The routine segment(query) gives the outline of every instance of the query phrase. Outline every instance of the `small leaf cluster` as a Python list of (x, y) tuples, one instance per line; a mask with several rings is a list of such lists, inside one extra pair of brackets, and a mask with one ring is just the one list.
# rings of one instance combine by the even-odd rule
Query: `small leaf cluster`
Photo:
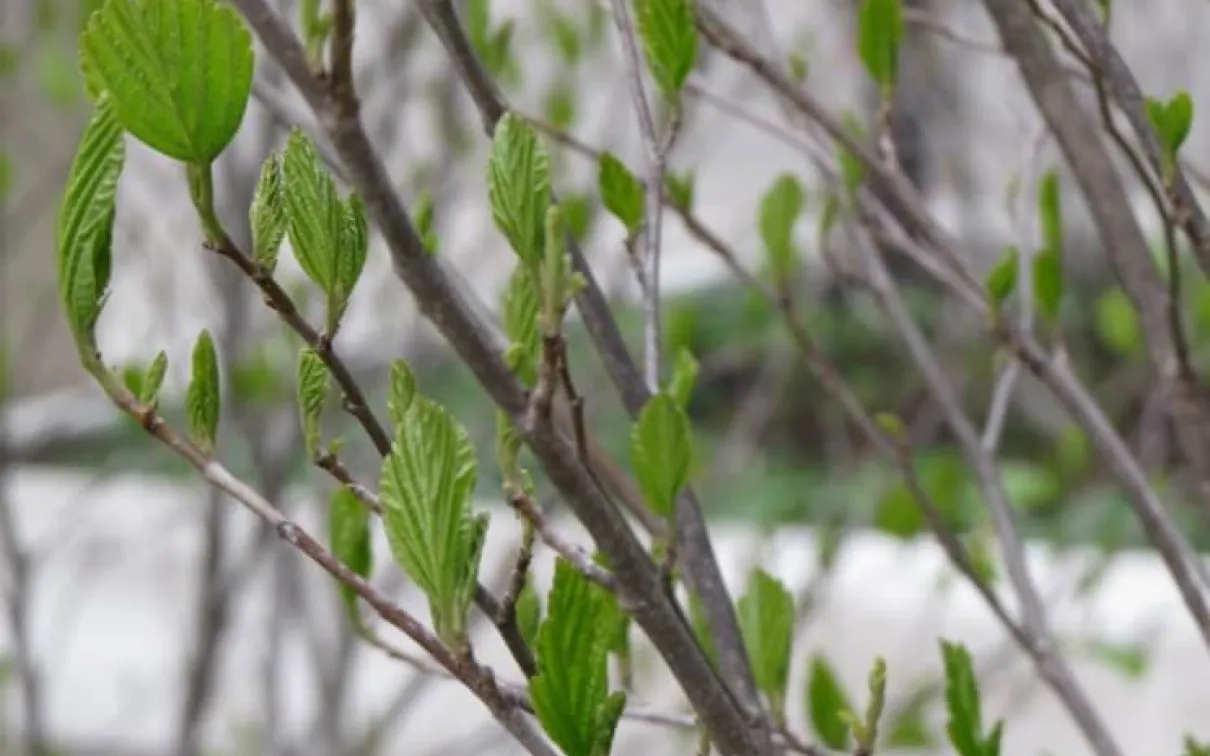
[(1161, 150), (1165, 183), (1170, 182), (1176, 165), (1177, 154), (1189, 135), (1194, 115), (1193, 101), (1188, 92), (1182, 90), (1165, 102), (1155, 98), (1147, 98), (1146, 105), (1147, 116), (1155, 133)]

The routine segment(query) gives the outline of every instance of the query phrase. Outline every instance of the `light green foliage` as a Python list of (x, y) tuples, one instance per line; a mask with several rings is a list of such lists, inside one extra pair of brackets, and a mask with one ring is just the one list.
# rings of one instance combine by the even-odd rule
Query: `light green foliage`
[(1092, 657), (1107, 667), (1115, 670), (1129, 679), (1140, 679), (1146, 674), (1151, 662), (1150, 650), (1142, 644), (1134, 643), (1118, 643), (1093, 638), (1085, 644), (1085, 650)]
[[(842, 146), (838, 146), (838, 152), (842, 183), (849, 194), (856, 192), (864, 177), (865, 167), (858, 156)], [(851, 113), (846, 112), (842, 119), (846, 130), (859, 142), (863, 142), (867, 135), (859, 120)]]
[(1016, 247), (1010, 246), (1004, 250), (997, 262), (988, 273), (985, 279), (985, 288), (995, 309), (999, 309), (1003, 305), (1016, 289), (1020, 264), (1020, 255)]
[(797, 264), (798, 256), (793, 237), (793, 229), (803, 210), (805, 198), (801, 184), (792, 174), (781, 174), (761, 199), (759, 211), (759, 227), (770, 268), (775, 280), (783, 283), (788, 282)]
[(515, 81), (520, 74), (511, 53), (514, 28), (514, 22), (510, 19), (493, 28), (491, 16), (490, 0), (468, 0), (464, 10), (464, 23), (472, 46), (487, 70), (495, 77), (509, 81)]
[(398, 359), (392, 362), (390, 374), (390, 384), (388, 402), (388, 408), (394, 429), (397, 433), (406, 423), (407, 413), (414, 401), (417, 393), (417, 386), (415, 377), (405, 360)]
[(154, 149), (180, 161), (202, 165), (211, 163), (231, 142), (244, 116), (251, 89), (253, 58), (251, 36), (232, 6), (212, 0), (108, 0), (91, 18), (81, 38), (81, 65), (90, 93), (110, 92), (118, 118), (128, 131)]
[(532, 585), (532, 580), (527, 578), (523, 588), (518, 596), (515, 608), (518, 628), (527, 645), (532, 648), (536, 645), (541, 621), (542, 609), (541, 598)]
[[(351, 570), (362, 578), (368, 578), (372, 567), (373, 557), (369, 510), (353, 493), (342, 487), (333, 495), (329, 510), (329, 543), (332, 553)], [(354, 624), (358, 624), (357, 593), (350, 587), (340, 582), (339, 587), (349, 618)]]
[(500, 119), (495, 128), (488, 170), (489, 198), (495, 223), (523, 262), (536, 267), (544, 253), (544, 227), (546, 212), (551, 203), (550, 167), (546, 149), (531, 126), (518, 116), (510, 113)]
[(346, 202), (339, 198), (334, 181), (322, 163), (313, 144), (300, 130), (296, 129), (290, 135), (283, 158), (284, 191), (283, 196), (288, 235), (300, 265), (306, 274), (326, 295), (329, 336), (333, 335), (364, 267), (368, 246), (368, 230), (362, 202), (354, 193)]
[(303, 348), (300, 353), (298, 369), (298, 401), (305, 444), (308, 456), (315, 457), (321, 441), (321, 420), (325, 401), (329, 386), (329, 373), (320, 356), (312, 348)]
[(625, 694), (610, 694), (608, 688), (607, 661), (609, 646), (616, 636), (618, 613), (610, 606), (611, 597), (581, 575), (569, 564), (560, 559), (556, 563), (554, 582), (548, 598), (547, 616), (539, 630), (537, 644), (538, 675), (529, 680), (529, 691), (539, 722), (566, 756), (608, 756), (617, 724), (625, 705)]
[(669, 385), (668, 393), (682, 410), (687, 410), (692, 394), (700, 373), (700, 365), (691, 352), (683, 346), (677, 352)]
[(139, 401), (148, 404), (155, 405), (165, 377), (168, 364), (166, 353), (161, 350), (153, 360), (142, 377), (137, 394)]
[(570, 300), (567, 273), (569, 262), (564, 247), (567, 230), (559, 205), (552, 205), (547, 208), (544, 233), (545, 251), (542, 272), (541, 292), (543, 312), (543, 326), (545, 334), (557, 334), (561, 329), (562, 314)]
[(859, 55), (868, 72), (882, 90), (884, 98), (889, 97), (894, 87), (897, 76), (899, 51), (903, 30), (901, 0), (863, 0), (859, 18)]
[(252, 236), (253, 259), (271, 273), (275, 270), (281, 244), (286, 233), (287, 221), (284, 204), (281, 157), (274, 153), (265, 160), (256, 186), (250, 211), (250, 224)]
[(691, 171), (679, 174), (668, 170), (665, 175), (666, 189), (674, 207), (685, 212), (692, 212), (695, 190), (695, 174)]
[(998, 721), (985, 736), (983, 730), (980, 691), (969, 652), (964, 646), (944, 641), (940, 643), (945, 673), (945, 694), (947, 714), (947, 733), (950, 741), (960, 756), (999, 756), (1003, 725), (1003, 721)]
[(409, 402), (390, 454), (382, 465), (380, 493), (384, 507), (386, 531), (395, 560), (427, 595), (436, 631), (443, 641), (457, 648), (466, 648), (466, 614), (473, 600), (482, 548), (488, 522), (486, 515), (474, 516), (470, 509), (476, 481), (476, 457), (468, 435), (444, 408), (419, 394)]
[(653, 396), (644, 407), (631, 429), (630, 442), (631, 459), (640, 488), (649, 507), (660, 516), (671, 517), (675, 510), (676, 496), (686, 484), (693, 456), (692, 438), (689, 420), (677, 402), (665, 392)]
[(554, 128), (565, 131), (570, 130), (576, 121), (577, 111), (576, 91), (570, 83), (561, 81), (551, 86), (543, 99), (543, 111), (546, 121)]
[(1138, 314), (1126, 293), (1117, 287), (1101, 293), (1096, 302), (1095, 319), (1098, 334), (1102, 342), (1121, 357), (1125, 358), (1138, 356), (1142, 352), (1143, 343), (1141, 327)]
[(604, 205), (609, 212), (620, 221), (630, 234), (636, 234), (642, 225), (644, 205), (644, 187), (635, 175), (612, 153), (605, 152), (600, 155), (598, 166), (598, 185)]
[(504, 294), (503, 311), (504, 329), (511, 342), (506, 358), (510, 366), (527, 385), (533, 385), (536, 380), (541, 347), (541, 336), (538, 325), (539, 301), (539, 290), (532, 271), (523, 264), (518, 264), (511, 276)]
[(423, 191), (416, 201), (414, 211), (414, 219), (416, 230), (426, 251), (431, 255), (437, 255), (439, 245), (434, 226), (434, 216), (435, 208), (431, 194)]
[(1170, 181), (1172, 171), (1176, 164), (1177, 153), (1186, 140), (1190, 132), (1194, 114), (1194, 104), (1188, 92), (1182, 90), (1165, 103), (1155, 98), (1147, 98), (1146, 107), (1148, 117), (1155, 132), (1163, 157), (1165, 181)]
[(221, 410), (220, 378), (217, 357), (212, 337), (208, 330), (203, 330), (196, 341), (192, 355), (192, 374), (186, 397), (186, 410), (191, 437), (196, 445), (205, 453), (210, 453), (214, 449)]
[(94, 114), (83, 135), (71, 169), (57, 222), (57, 264), (60, 297), (77, 343), (82, 352), (94, 347), (93, 329), (103, 306), (111, 271), (112, 236), (116, 210), (116, 190), (124, 159), (124, 135), (108, 96), (104, 95), (97, 102)]
[(740, 627), (751, 663), (757, 688), (767, 696), (772, 710), (779, 719), (784, 716), (784, 704), (789, 677), (795, 618), (793, 598), (782, 583), (761, 568), (752, 573), (746, 592), (737, 605)]
[(1186, 736), (1184, 740), (1184, 748), (1182, 756), (1210, 756), (1210, 744), (1204, 743), (1197, 740), (1191, 736)]
[(637, 29), (651, 74), (667, 101), (676, 102), (684, 85), (696, 62), (698, 43), (695, 21), (695, 0), (634, 0)]
[(1043, 236), (1041, 249), (1033, 260), (1033, 280), (1035, 297), (1039, 311), (1048, 323), (1055, 324), (1060, 313), (1065, 286), (1063, 254), (1062, 214), (1058, 174), (1052, 169), (1041, 180), (1038, 192), (1039, 211)]
[(848, 750), (850, 742), (850, 726), (846, 723), (842, 713), (851, 710), (849, 699), (831, 666), (823, 656), (813, 655), (810, 660), (808, 671), (806, 701), (808, 709), (808, 717), (816, 734), (825, 745), (834, 750)]

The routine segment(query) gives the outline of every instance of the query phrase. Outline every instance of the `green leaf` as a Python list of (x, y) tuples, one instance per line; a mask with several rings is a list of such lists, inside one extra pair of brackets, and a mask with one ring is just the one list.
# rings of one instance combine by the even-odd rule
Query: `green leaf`
[(561, 82), (552, 86), (547, 92), (543, 101), (543, 111), (545, 118), (554, 128), (564, 131), (569, 130), (575, 123), (577, 112), (577, 106), (576, 93), (568, 83)]
[(536, 714), (546, 732), (566, 756), (604, 756), (609, 753), (618, 718), (625, 700), (619, 695), (610, 696), (608, 691), (607, 658), (609, 643), (616, 635), (615, 616), (610, 610), (608, 594), (577, 572), (574, 567), (560, 558), (556, 562), (554, 582), (549, 595), (547, 616), (539, 629), (537, 647), (538, 675), (529, 680), (529, 691)]
[(799, 53), (791, 53), (788, 58), (788, 69), (791, 79), (796, 83), (800, 85), (805, 82), (808, 74), (808, 62), (805, 56)]
[(599, 208), (588, 194), (578, 194), (568, 193), (561, 197), (560, 206), (562, 210), (567, 227), (573, 238), (582, 243), (587, 239), (587, 235), (596, 219)]
[(693, 207), (695, 180), (694, 172), (679, 174), (669, 171), (665, 175), (665, 181), (667, 190), (673, 205), (678, 209), (685, 212), (691, 212)]
[(1115, 288), (1106, 291), (1098, 297), (1096, 305), (1096, 323), (1098, 334), (1102, 342), (1120, 357), (1131, 357), (1139, 354), (1143, 346), (1142, 332), (1138, 315), (1127, 294), (1120, 289)]
[(334, 181), (323, 165), (313, 143), (298, 129), (293, 129), (284, 152), (282, 169), (284, 178), (283, 197), (288, 233), (296, 258), (308, 278), (329, 295), (337, 283), (334, 273), (338, 253), (346, 234), (347, 210), (337, 193)]
[(551, 204), (549, 159), (545, 148), (535, 131), (519, 116), (508, 112), (496, 123), (488, 171), (489, 200), (496, 226), (507, 239), (521, 260), (535, 267), (544, 255), (544, 225), (547, 208)]
[(862, 61), (870, 75), (879, 85), (886, 98), (892, 90), (897, 79), (899, 48), (903, 33), (900, 0), (864, 0), (859, 17), (859, 53)]
[[(329, 511), (329, 542), (332, 553), (352, 571), (364, 579), (369, 577), (373, 560), (369, 510), (349, 489), (341, 488), (333, 495)], [(340, 583), (339, 588), (350, 620), (356, 625), (359, 621), (357, 602), (358, 594), (347, 585)]]
[(466, 432), (443, 407), (422, 396), (414, 396), (389, 455), (383, 462), (380, 488), (388, 541), (396, 561), (427, 595), (436, 631), (443, 641), (460, 648), (466, 645), (466, 616), (473, 599), (487, 518), (471, 516), (471, 504), (476, 482), (476, 461), (474, 449)]
[(518, 628), (527, 645), (532, 648), (536, 645), (541, 619), (541, 613), (542, 609), (540, 597), (528, 578), (518, 596), (515, 608)]
[(532, 386), (536, 382), (538, 365), (541, 352), (541, 336), (538, 325), (539, 309), (539, 291), (533, 272), (523, 264), (518, 264), (511, 276), (504, 294), (503, 311), (504, 330), (512, 343), (506, 356), (510, 366), (527, 385)]
[(1040, 252), (1033, 260), (1033, 282), (1038, 309), (1045, 319), (1052, 324), (1057, 322), (1061, 309), (1065, 283), (1061, 257), (1056, 250), (1047, 249)]
[(997, 308), (1001, 307), (1016, 289), (1020, 264), (1019, 252), (1016, 247), (1010, 246), (1004, 250), (1000, 258), (987, 275), (985, 282), (985, 287), (992, 302)]
[(678, 350), (669, 385), (668, 393), (680, 408), (687, 410), (692, 394), (700, 373), (700, 365), (691, 352), (687, 348), (683, 347)]
[(1138, 679), (1144, 676), (1151, 662), (1149, 650), (1141, 644), (1113, 643), (1102, 640), (1093, 639), (1087, 643), (1086, 650), (1092, 657), (1108, 667), (1115, 669), (1124, 676), (1131, 679)]
[(684, 412), (674, 399), (666, 393), (661, 392), (652, 397), (643, 408), (631, 431), (630, 444), (631, 458), (640, 487), (650, 508), (659, 515), (667, 517), (673, 515), (677, 495), (687, 482), (693, 454), (690, 423)]
[(116, 212), (116, 191), (125, 156), (123, 133), (108, 96), (104, 95), (96, 103), (94, 114), (83, 135), (69, 175), (63, 201), (57, 221), (57, 262), (60, 296), (78, 345), (91, 348), (93, 344), (93, 330), (103, 306), (110, 278), (112, 234)]
[(152, 404), (156, 402), (165, 377), (168, 363), (166, 353), (161, 350), (148, 367), (141, 380), (138, 395), (139, 401), (148, 404)]
[(221, 409), (220, 382), (218, 363), (213, 340), (208, 330), (203, 330), (196, 341), (192, 355), (192, 375), (186, 397), (186, 408), (191, 437), (196, 445), (206, 454), (214, 450)]
[(314, 458), (318, 451), (321, 440), (321, 421), (323, 409), (329, 386), (329, 372), (321, 357), (312, 348), (303, 348), (300, 353), (298, 372), (298, 401), (305, 444), (308, 456)]
[(902, 708), (888, 724), (885, 744), (888, 749), (898, 749), (937, 750), (937, 739), (926, 720), (925, 705), (929, 699), (918, 698)]
[(814, 654), (810, 660), (807, 682), (807, 694), (808, 716), (814, 730), (824, 744), (833, 750), (842, 751), (849, 749), (850, 737), (850, 730), (840, 714), (851, 709), (849, 699), (837, 677), (825, 658)]
[(1063, 253), (1063, 225), (1060, 186), (1057, 172), (1052, 169), (1045, 174), (1041, 180), (1038, 193), (1039, 211), (1042, 228), (1043, 240), (1042, 250), (1054, 251), (1061, 259)]
[(644, 189), (642, 184), (624, 164), (611, 153), (605, 152), (600, 155), (598, 166), (598, 186), (606, 209), (622, 223), (630, 234), (636, 234), (643, 222), (644, 198)]
[(756, 685), (770, 700), (771, 707), (778, 717), (784, 715), (784, 702), (789, 678), (795, 614), (793, 598), (783, 584), (763, 570), (759, 569), (752, 574), (746, 593), (737, 604), (740, 627), (752, 666)]
[(209, 164), (229, 145), (243, 119), (251, 89), (253, 62), (252, 38), (233, 7), (213, 0), (108, 0), (89, 21), (81, 39), (81, 66), (91, 92), (110, 91), (119, 120), (129, 132), (152, 148), (172, 158), (188, 163)]
[(390, 385), (388, 401), (388, 408), (394, 429), (398, 432), (406, 424), (407, 412), (414, 402), (417, 392), (417, 386), (415, 377), (405, 360), (398, 359), (392, 362), (390, 374)]
[[(345, 313), (350, 298), (363, 272), (368, 251), (369, 231), (364, 205), (359, 195), (353, 192), (342, 205), (343, 222), (341, 227), (340, 240), (334, 259), (332, 302), (331, 310), (338, 320)], [(333, 332), (335, 322), (328, 332)]]
[(1193, 102), (1188, 93), (1182, 90), (1166, 102), (1153, 98), (1147, 98), (1147, 113), (1157, 137), (1164, 159), (1165, 181), (1175, 164), (1177, 153), (1186, 140), (1191, 129), (1194, 112)]
[(653, 78), (668, 101), (675, 102), (696, 61), (698, 43), (695, 22), (695, 0), (635, 0), (638, 34), (641, 40), (648, 66)]
[(905, 540), (909, 540), (919, 534), (925, 526), (923, 514), (915, 498), (905, 483), (898, 483), (882, 496), (877, 505), (874, 524), (877, 529)]
[(254, 260), (272, 273), (276, 268), (280, 247), (286, 232), (287, 224), (283, 194), (283, 175), (281, 157), (274, 153), (265, 160), (256, 186), (250, 211), (250, 222)]
[(793, 229), (803, 210), (805, 198), (801, 184), (792, 174), (783, 173), (761, 199), (759, 213), (759, 227), (772, 273), (778, 282), (788, 281), (797, 263), (798, 256), (793, 239)]
[[(842, 146), (838, 150), (842, 182), (847, 192), (851, 194), (857, 190), (863, 180), (865, 167), (859, 156)], [(855, 116), (851, 113), (845, 113), (843, 117), (843, 123), (846, 129), (858, 142), (866, 140), (865, 130)]]
[(946, 681), (945, 692), (947, 712), (947, 733), (952, 744), (961, 756), (989, 756), (982, 729), (982, 715), (979, 689), (970, 655), (964, 646), (941, 640), (941, 645)]
[(434, 226), (434, 215), (435, 209), (432, 197), (428, 192), (423, 192), (416, 201), (414, 212), (414, 220), (417, 232), (425, 249), (431, 256), (437, 254), (438, 248), (438, 240)]
[(12, 162), (7, 152), (0, 151), (0, 202), (5, 201), (8, 197), (14, 184), (14, 178), (15, 172), (13, 168)]
[(1182, 756), (1210, 756), (1210, 744), (1200, 742), (1191, 736), (1187, 735), (1184, 740), (1184, 750)]

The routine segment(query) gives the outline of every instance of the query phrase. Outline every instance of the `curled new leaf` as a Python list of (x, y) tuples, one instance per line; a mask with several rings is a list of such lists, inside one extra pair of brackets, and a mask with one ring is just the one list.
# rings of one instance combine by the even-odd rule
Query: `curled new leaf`
[(192, 374), (186, 397), (186, 408), (191, 437), (202, 451), (208, 453), (213, 450), (216, 439), (221, 407), (219, 370), (213, 340), (208, 330), (203, 330), (196, 341), (192, 355)]
[(626, 166), (610, 152), (603, 152), (599, 159), (598, 170), (598, 184), (603, 203), (607, 210), (623, 223), (630, 235), (636, 233), (641, 225), (643, 217), (644, 189), (642, 184)]
[(544, 146), (531, 126), (514, 114), (508, 113), (497, 122), (494, 133), (488, 172), (489, 199), (495, 224), (507, 239), (520, 259), (536, 267), (544, 252), (544, 227), (546, 212), (551, 201), (549, 160)]
[(682, 347), (677, 354), (673, 368), (673, 372), (669, 384), (669, 394), (682, 409), (687, 409), (694, 388), (700, 373), (700, 367), (698, 362), (691, 352), (686, 348)]
[(323, 408), (329, 385), (329, 374), (327, 368), (320, 357), (313, 349), (305, 348), (301, 351), (298, 369), (298, 399), (305, 444), (308, 455), (313, 457), (317, 452), (321, 439), (321, 420)]
[(668, 101), (675, 102), (696, 61), (698, 44), (695, 20), (695, 0), (635, 0), (637, 29), (652, 77)]
[(632, 428), (630, 442), (631, 459), (642, 491), (649, 507), (659, 515), (669, 517), (674, 513), (676, 497), (687, 481), (693, 453), (691, 431), (689, 420), (681, 408), (671, 396), (662, 392), (652, 397), (644, 407)]
[(254, 260), (271, 272), (276, 268), (279, 250), (285, 234), (287, 222), (284, 208), (282, 167), (280, 156), (272, 153), (264, 162), (254, 193), (250, 214), (253, 255)]
[[(353, 193), (342, 205), (343, 219), (340, 236), (340, 242), (335, 252), (333, 267), (330, 311), (333, 317), (337, 319), (342, 316), (347, 307), (349, 299), (363, 272), (368, 252), (369, 230), (363, 202), (358, 194)], [(336, 329), (334, 321), (329, 328), (329, 334)]]
[(753, 574), (746, 593), (740, 600), (737, 607), (742, 635), (750, 658), (757, 687), (769, 698), (772, 710), (779, 717), (784, 714), (784, 704), (789, 675), (793, 639), (794, 609), (793, 599), (783, 584), (763, 570), (758, 569)]
[[(333, 495), (329, 511), (329, 542), (332, 553), (352, 571), (363, 578), (369, 577), (373, 557), (369, 510), (351, 491), (342, 488)], [(359, 619), (357, 608), (357, 593), (350, 587), (341, 583), (339, 588), (349, 616), (352, 622), (357, 623)]]
[(416, 394), (416, 381), (414, 375), (405, 361), (400, 359), (392, 362), (390, 374), (390, 385), (388, 401), (388, 408), (393, 426), (397, 432), (404, 425), (407, 412), (412, 404)]
[(178, 160), (199, 165), (210, 164), (231, 142), (244, 116), (251, 90), (253, 55), (251, 36), (233, 7), (215, 0), (109, 0), (92, 16), (80, 39), (81, 64), (87, 85), (93, 93), (110, 92), (118, 118), (130, 133), (157, 151)]
[(682, 211), (687, 212), (692, 211), (695, 191), (695, 176), (691, 171), (679, 175), (669, 170), (665, 175), (666, 188), (673, 206)]
[(123, 133), (108, 95), (102, 95), (97, 102), (93, 116), (82, 138), (70, 172), (56, 227), (58, 281), (61, 300), (77, 343), (83, 349), (92, 350), (94, 327), (102, 308), (110, 277), (112, 234), (116, 211), (116, 190), (124, 159)]
[(1187, 92), (1181, 91), (1167, 102), (1151, 98), (1147, 99), (1147, 115), (1156, 134), (1163, 156), (1165, 180), (1169, 180), (1170, 174), (1175, 165), (1177, 154), (1187, 138), (1191, 128), (1193, 117), (1193, 101)]
[(296, 129), (290, 135), (282, 160), (282, 169), (284, 181), (283, 198), (288, 235), (296, 257), (305, 274), (326, 293), (330, 292), (335, 284), (333, 267), (344, 236), (347, 221), (346, 210), (338, 195), (334, 181), (322, 163), (312, 142), (300, 130)]
[(503, 306), (504, 329), (511, 342), (507, 357), (510, 366), (526, 384), (531, 385), (536, 381), (538, 361), (540, 357), (541, 339), (538, 324), (539, 302), (539, 291), (531, 269), (521, 264), (516, 266), (505, 291)]
[(793, 239), (793, 229), (803, 209), (804, 195), (801, 185), (793, 175), (783, 173), (764, 195), (760, 204), (759, 227), (773, 275), (780, 282), (786, 281), (792, 272), (797, 256)]
[(148, 404), (152, 404), (156, 402), (166, 374), (167, 366), (167, 357), (165, 351), (160, 351), (148, 367), (141, 380), (138, 397), (141, 402)]

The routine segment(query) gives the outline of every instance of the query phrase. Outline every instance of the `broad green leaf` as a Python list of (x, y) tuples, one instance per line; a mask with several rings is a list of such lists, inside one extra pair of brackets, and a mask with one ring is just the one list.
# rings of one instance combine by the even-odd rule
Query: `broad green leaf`
[(1096, 305), (1096, 325), (1100, 340), (1120, 357), (1129, 357), (1137, 355), (1141, 352), (1143, 345), (1142, 333), (1138, 315), (1127, 294), (1118, 287), (1106, 291), (1098, 297)]
[(112, 234), (116, 212), (116, 189), (124, 161), (124, 133), (116, 117), (109, 97), (105, 94), (97, 101), (93, 116), (83, 135), (71, 169), (57, 222), (57, 262), (60, 297), (77, 342), (82, 347), (93, 345), (93, 329), (103, 306), (110, 279)]
[(253, 258), (271, 273), (275, 270), (281, 244), (286, 233), (287, 223), (284, 204), (282, 165), (280, 156), (274, 153), (265, 160), (256, 186), (250, 211), (250, 223), (252, 238)]
[(945, 693), (947, 713), (947, 733), (951, 743), (961, 756), (985, 756), (985, 747), (982, 726), (982, 715), (979, 689), (970, 655), (964, 646), (944, 641), (940, 641), (945, 673)]
[(324, 166), (312, 142), (299, 129), (294, 129), (289, 137), (282, 161), (284, 183), (283, 198), (288, 234), (298, 262), (310, 280), (326, 293), (330, 293), (337, 282), (334, 273), (338, 252), (346, 235), (347, 211), (337, 192), (334, 181)]
[(644, 407), (631, 430), (630, 445), (631, 458), (639, 484), (649, 507), (659, 515), (669, 517), (674, 513), (676, 496), (687, 482), (693, 453), (690, 423), (684, 412), (671, 396), (662, 392), (652, 397)]
[(415, 377), (407, 363), (401, 359), (396, 359), (391, 365), (388, 407), (393, 426), (397, 433), (405, 423), (408, 411), (415, 399), (417, 392), (417, 386)]
[(850, 730), (840, 714), (851, 709), (849, 699), (830, 665), (824, 657), (812, 654), (809, 665), (806, 699), (809, 719), (815, 732), (823, 743), (833, 750), (842, 751), (849, 749), (850, 739)]
[(233, 7), (215, 0), (108, 0), (89, 21), (81, 39), (81, 67), (92, 92), (110, 91), (118, 118), (130, 133), (157, 151), (182, 162), (209, 165), (231, 142), (244, 116), (251, 89), (254, 62), (251, 36)]
[(539, 292), (532, 270), (523, 264), (517, 264), (504, 293), (503, 312), (504, 330), (512, 343), (506, 356), (510, 366), (526, 384), (532, 386), (536, 380), (541, 351), (541, 336), (538, 323), (539, 313)]
[(312, 348), (303, 348), (300, 353), (298, 372), (298, 402), (306, 449), (309, 457), (315, 457), (321, 441), (321, 421), (323, 409), (329, 386), (329, 372), (321, 357)]
[(1052, 169), (1045, 174), (1040, 183), (1038, 193), (1039, 211), (1042, 229), (1042, 249), (1047, 250), (1052, 250), (1062, 257), (1063, 251), (1063, 224), (1061, 198), (1059, 180), (1057, 172)]
[(693, 208), (695, 181), (695, 175), (692, 171), (679, 174), (669, 171), (665, 175), (665, 182), (668, 193), (674, 207), (685, 212), (691, 212)]
[(1094, 639), (1087, 643), (1086, 650), (1092, 657), (1103, 664), (1116, 670), (1127, 678), (1138, 679), (1144, 676), (1151, 662), (1149, 650), (1141, 644), (1117, 643)]
[(191, 436), (195, 444), (205, 453), (213, 452), (216, 439), (221, 409), (220, 381), (218, 363), (213, 340), (208, 330), (203, 330), (196, 341), (192, 355), (192, 374), (186, 397), (186, 409)]
[(752, 666), (756, 685), (770, 700), (771, 707), (778, 716), (784, 714), (784, 704), (790, 669), (795, 614), (793, 597), (781, 582), (759, 568), (752, 575), (746, 592), (737, 605), (740, 627)]
[(1060, 314), (1065, 284), (1061, 256), (1056, 250), (1046, 249), (1037, 254), (1033, 261), (1033, 284), (1038, 310), (1048, 322), (1055, 323)]
[(870, 75), (879, 85), (886, 98), (896, 83), (900, 42), (903, 34), (903, 25), (900, 0), (864, 0), (859, 17), (859, 53), (862, 61)]
[(489, 198), (495, 223), (523, 262), (536, 267), (544, 252), (544, 227), (546, 212), (551, 202), (549, 161), (545, 147), (534, 130), (519, 116), (508, 112), (496, 123), (488, 171)]
[(599, 157), (598, 170), (598, 186), (606, 209), (619, 220), (631, 234), (636, 233), (642, 225), (644, 204), (644, 192), (643, 185), (625, 165), (611, 153), (605, 152)]
[(161, 350), (149, 365), (140, 382), (138, 397), (140, 401), (146, 404), (152, 404), (156, 402), (165, 377), (168, 363), (166, 353)]
[[(329, 542), (332, 553), (352, 571), (364, 579), (369, 577), (373, 559), (369, 509), (349, 489), (341, 488), (332, 497), (329, 512)], [(350, 619), (354, 624), (358, 623), (357, 592), (341, 582), (339, 588)]]
[(566, 756), (604, 756), (608, 754), (624, 699), (609, 694), (607, 668), (608, 645), (616, 633), (608, 603), (610, 597), (599, 587), (589, 581), (564, 560), (557, 559), (554, 582), (548, 598), (547, 615), (539, 630), (537, 645), (538, 675), (529, 680), (529, 689), (535, 712), (545, 731)]
[(682, 410), (687, 410), (694, 389), (700, 373), (700, 365), (691, 352), (687, 348), (683, 347), (678, 350), (669, 384), (668, 393)]
[(487, 519), (471, 517), (471, 504), (476, 482), (476, 461), (474, 449), (466, 432), (443, 407), (422, 396), (415, 396), (407, 409), (389, 456), (383, 461), (380, 490), (388, 539), (396, 561), (427, 595), (438, 635), (446, 642), (457, 645), (466, 643), (466, 615), (474, 594)]
[(790, 278), (796, 265), (798, 256), (793, 239), (793, 229), (803, 210), (804, 202), (804, 193), (800, 183), (793, 175), (786, 173), (780, 176), (761, 199), (759, 213), (759, 227), (772, 273), (777, 281), (784, 282)]
[(660, 90), (669, 102), (676, 102), (683, 86), (696, 62), (698, 41), (695, 23), (695, 0), (634, 0), (637, 29), (651, 74)]
[(985, 287), (993, 303), (997, 308), (1002, 306), (1015, 290), (1017, 285), (1020, 262), (1019, 252), (1016, 247), (1009, 246), (1002, 254), (1000, 258), (987, 275), (985, 282)]

